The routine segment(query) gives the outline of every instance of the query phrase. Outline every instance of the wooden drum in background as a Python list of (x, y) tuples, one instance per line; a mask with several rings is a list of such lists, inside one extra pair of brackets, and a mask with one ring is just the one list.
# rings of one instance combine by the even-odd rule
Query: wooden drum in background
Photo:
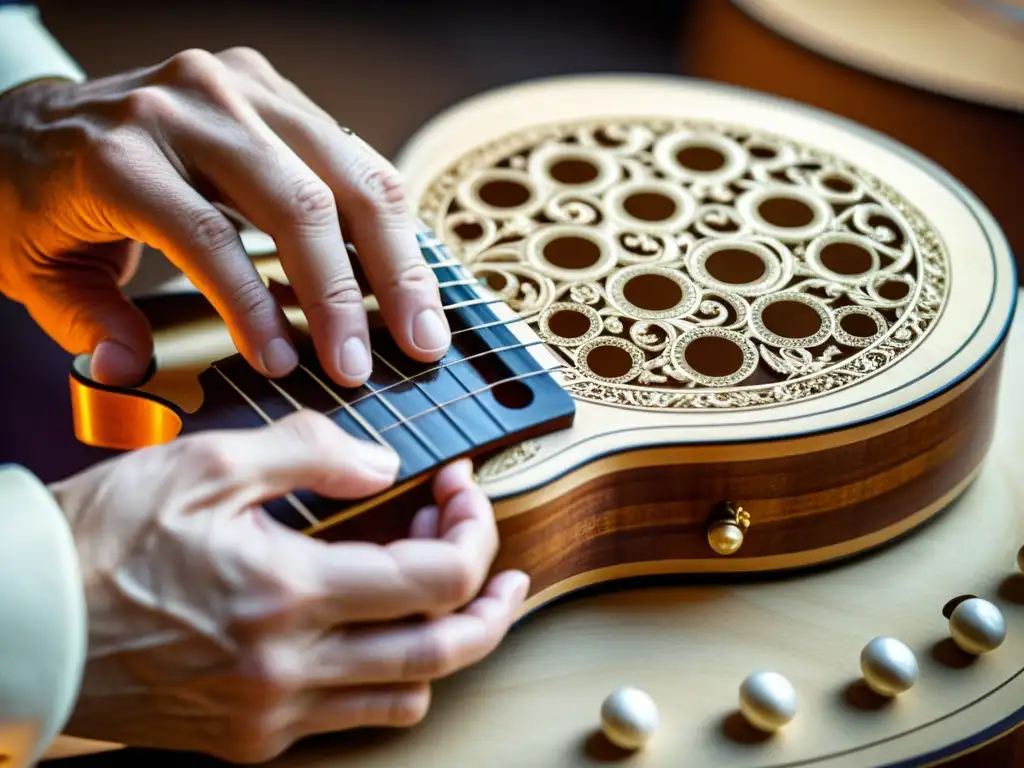
[(1024, 222), (1020, 201), (1024, 199), (1024, 4), (1017, 0), (855, 0), (695, 0), (682, 43), (688, 74), (771, 93), (834, 112), (880, 131), (916, 149), (948, 170), (981, 199), (1003, 228), (1019, 264), (1024, 264)]

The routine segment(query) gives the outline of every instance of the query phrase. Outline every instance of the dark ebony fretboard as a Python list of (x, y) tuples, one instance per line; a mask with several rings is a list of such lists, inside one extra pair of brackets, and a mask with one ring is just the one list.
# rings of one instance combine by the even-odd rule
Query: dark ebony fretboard
[[(321, 369), (310, 343), (299, 346), (301, 365), (287, 378), (270, 380), (258, 374), (239, 354), (219, 361), (199, 377), (204, 390), (204, 406), (184, 425), (187, 432), (225, 426), (240, 427), (260, 426), (306, 407), (329, 415), (336, 424), (357, 438), (390, 444), (402, 457), (397, 486), (429, 475), (456, 457), (481, 454), (532, 435), (567, 427), (575, 415), (575, 404), (535, 355), (542, 344), (513, 313), (450, 256), (442, 243), (426, 230), (419, 236), (422, 253), (438, 279), (443, 305), (453, 333), (451, 349), (439, 362), (424, 364), (410, 359), (400, 351), (385, 328), (371, 331), (373, 373), (365, 386), (348, 390), (332, 382)], [(278, 521), (298, 530), (318, 529), (328, 520), (337, 519), (354, 503), (323, 498), (305, 490), (264, 505)]]

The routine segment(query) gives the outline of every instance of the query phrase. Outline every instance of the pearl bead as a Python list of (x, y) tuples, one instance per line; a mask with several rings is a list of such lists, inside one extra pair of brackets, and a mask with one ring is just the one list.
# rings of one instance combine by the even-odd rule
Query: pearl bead
[(971, 598), (960, 603), (953, 611), (949, 619), (949, 630), (953, 640), (963, 651), (974, 655), (978, 655), (992, 651), (999, 647), (1006, 637), (1006, 624), (1003, 615), (994, 604), (979, 598)]
[(888, 637), (876, 637), (866, 644), (860, 655), (860, 665), (865, 683), (874, 691), (880, 695), (890, 697), (900, 694), (910, 689), (918, 680), (919, 668), (915, 655), (909, 647), (897, 639)]
[(741, 527), (735, 523), (730, 521), (716, 522), (708, 531), (707, 537), (710, 547), (719, 555), (729, 555), (738, 551), (744, 542), (745, 535)]
[(796, 692), (791, 683), (780, 674), (769, 671), (759, 671), (748, 676), (741, 685), (739, 697), (741, 713), (753, 727), (769, 732), (776, 731), (793, 719), (796, 713)]
[(601, 708), (601, 721), (603, 733), (611, 743), (623, 749), (634, 750), (641, 748), (650, 740), (659, 724), (658, 710), (653, 700), (647, 693), (633, 687), (624, 687), (616, 690), (606, 697)]

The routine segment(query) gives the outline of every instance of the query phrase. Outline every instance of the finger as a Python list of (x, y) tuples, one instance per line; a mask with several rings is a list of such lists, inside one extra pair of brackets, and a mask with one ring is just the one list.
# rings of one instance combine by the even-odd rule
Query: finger
[(218, 472), (229, 477), (235, 489), (238, 505), (251, 505), (301, 489), (308, 489), (325, 497), (347, 499), (364, 497), (384, 490), (394, 482), (399, 468), (399, 456), (390, 448), (354, 438), (321, 413), (304, 409), (260, 429), (213, 431), (179, 440), (191, 442), (186, 446), (198, 472)]
[(274, 239), (282, 265), (306, 317), (318, 358), (326, 373), (341, 386), (359, 386), (371, 375), (369, 331), (363, 300), (344, 243), (334, 195), (329, 186), (308, 168), (296, 154), (242, 104), (233, 107), (239, 121), (225, 127), (204, 125), (180, 140), (189, 160), (243, 216)]
[[(100, 383), (113, 386), (130, 386), (139, 382), (145, 375), (153, 352), (153, 340), (148, 320), (124, 295), (118, 285), (118, 274), (103, 267), (107, 263), (100, 258), (79, 262), (68, 260), (56, 268), (37, 273), (32, 279), (30, 314), (43, 330), (67, 351), (73, 354), (92, 353), (91, 376)], [(127, 242), (103, 247), (128, 248)]]
[(435, 505), (430, 505), (419, 510), (413, 519), (410, 529), (410, 538), (419, 539), (430, 539), (437, 538), (440, 509)]
[(425, 623), (394, 626), (377, 626), (343, 629), (324, 638), (316, 664), (311, 665), (312, 684), (330, 686), (344, 683), (359, 684), (434, 680), (445, 677), (480, 661), (492, 652), (505, 636), (529, 588), (529, 578), (520, 571), (506, 571), (491, 580), (483, 594), (470, 603), (463, 611), (438, 618)]
[(215, 55), (237, 76), (236, 85), (251, 99), (258, 97), (258, 89), (274, 94), (314, 117), (336, 124), (336, 120), (298, 88), (294, 83), (283, 76), (263, 54), (252, 48), (244, 46), (238, 46), (220, 52)]
[(481, 546), (485, 548), (481, 553), (489, 563), (496, 553), (498, 544), (497, 529), (491, 504), (474, 478), (472, 461), (468, 458), (454, 461), (443, 467), (433, 478), (433, 496), (439, 507), (437, 526), (437, 536), (460, 546)]
[(227, 218), (188, 184), (159, 150), (133, 134), (126, 134), (110, 140), (108, 151), (115, 155), (103, 166), (112, 169), (123, 167), (122, 155), (136, 158), (138, 174), (128, 178), (122, 172), (106, 173), (98, 177), (105, 179), (103, 210), (106, 217), (119, 232), (161, 251), (182, 270), (211, 303), (225, 321), (237, 349), (255, 369), (268, 376), (283, 376), (293, 370), (298, 360), (290, 340), (287, 321), (245, 251), (235, 228)]
[(301, 109), (279, 98), (266, 95), (254, 98), (253, 104), (267, 124), (290, 145), (315, 173), (328, 182), (358, 254), (360, 263), (376, 295), (383, 319), (399, 347), (412, 358), (425, 362), (437, 361), (447, 352), (452, 338), (434, 273), (426, 264), (417, 241), (415, 225), (397, 172), (392, 165), (362, 140), (325, 121), (312, 119)]
[(293, 727), (294, 740), (317, 734), (338, 732), (356, 728), (371, 727), (410, 727), (422, 721), (428, 713), (431, 701), (431, 693), (429, 685), (425, 683), (414, 684), (343, 689), (317, 700), (315, 705), (308, 708), (301, 719)]
[(359, 542), (330, 543), (279, 528), (274, 546), (295, 566), (290, 570), (303, 593), (309, 595), (310, 621), (328, 628), (340, 623), (386, 621), (414, 616), (436, 616), (460, 608), (477, 596), (497, 551), (498, 539), (492, 506), (466, 468), (466, 462), (457, 462), (441, 471), (433, 484), (438, 507), (438, 537), (406, 539), (383, 546)]

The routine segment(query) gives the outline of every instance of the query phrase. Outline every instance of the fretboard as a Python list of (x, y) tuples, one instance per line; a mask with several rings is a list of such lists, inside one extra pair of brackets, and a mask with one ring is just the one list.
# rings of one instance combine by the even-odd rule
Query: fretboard
[[(321, 368), (311, 344), (299, 345), (300, 366), (286, 378), (268, 379), (256, 372), (239, 354), (218, 361), (200, 377), (207, 400), (216, 406), (201, 408), (187, 426), (189, 432), (227, 423), (241, 427), (267, 424), (305, 407), (327, 414), (340, 427), (360, 439), (390, 445), (400, 456), (401, 466), (396, 486), (427, 476), (455, 458), (484, 453), (523, 437), (569, 426), (575, 413), (575, 403), (551, 374), (560, 363), (513, 310), (449, 255), (442, 242), (425, 230), (419, 236), (422, 253), (438, 279), (443, 306), (452, 331), (452, 344), (445, 357), (434, 363), (420, 363), (403, 355), (385, 328), (371, 331), (373, 373), (365, 386), (346, 389), (330, 380)], [(323, 498), (306, 490), (264, 505), (276, 520), (298, 530), (316, 530), (327, 521), (339, 518), (352, 503)]]

